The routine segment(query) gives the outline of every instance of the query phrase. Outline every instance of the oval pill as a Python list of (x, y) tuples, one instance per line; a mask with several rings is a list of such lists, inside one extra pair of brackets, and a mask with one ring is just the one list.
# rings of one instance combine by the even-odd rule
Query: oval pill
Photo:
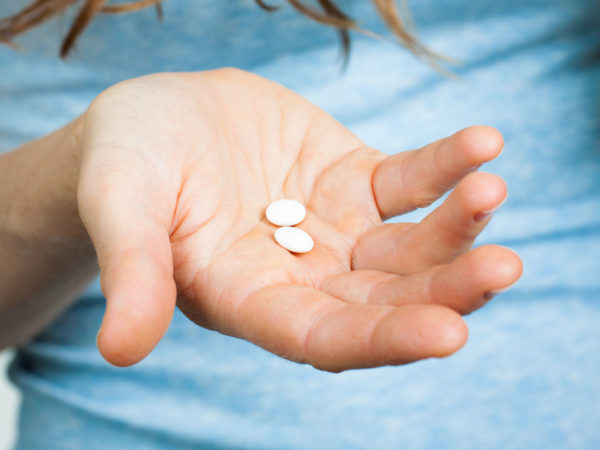
[(266, 210), (266, 217), (268, 221), (277, 226), (291, 226), (296, 225), (303, 221), (306, 215), (305, 207), (299, 201), (288, 199), (281, 199), (270, 204)]
[(275, 239), (278, 244), (291, 252), (298, 253), (305, 253), (311, 251), (314, 245), (312, 238), (305, 232), (301, 229), (292, 227), (283, 227), (277, 229), (275, 232)]

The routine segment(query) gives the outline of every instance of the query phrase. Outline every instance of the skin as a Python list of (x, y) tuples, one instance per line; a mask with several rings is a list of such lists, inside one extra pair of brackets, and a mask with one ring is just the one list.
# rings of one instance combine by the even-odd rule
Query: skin
[[(461, 316), (481, 307), (497, 291), (515, 283), (523, 270), (518, 256), (504, 247), (485, 246), (470, 250), (473, 241), (508, 194), (504, 182), (495, 175), (474, 172), (483, 163), (499, 155), (503, 145), (500, 132), (488, 127), (471, 127), (421, 149), (389, 156), (369, 147), (331, 117), (296, 94), (272, 82), (235, 69), (185, 74), (157, 74), (117, 84), (98, 96), (85, 115), (56, 137), (74, 163), (64, 195), (73, 251), (81, 268), (90, 267), (97, 256), (107, 308), (98, 338), (98, 349), (110, 363), (124, 367), (145, 358), (166, 331), (176, 305), (198, 325), (250, 341), (282, 357), (329, 371), (402, 364), (430, 357), (444, 357), (458, 350), (467, 340), (467, 328)], [(263, 218), (266, 205), (279, 198), (295, 198), (307, 206), (307, 217), (299, 226), (314, 238), (315, 248), (307, 254), (293, 255), (273, 242), (274, 227)], [(444, 203), (419, 224), (382, 224), (383, 220), (429, 204), (456, 185)], [(60, 271), (45, 266), (45, 273), (54, 273), (55, 292), (74, 294), (93, 271)], [(25, 305), (55, 303), (28, 292), (12, 299), (13, 309), (2, 303), (2, 313), (6, 318)], [(13, 260), (12, 275), (3, 275), (2, 286), (15, 290), (22, 270)], [(34, 212), (13, 214), (15, 223), (34, 221)], [(11, 157), (19, 160), (19, 149)]]

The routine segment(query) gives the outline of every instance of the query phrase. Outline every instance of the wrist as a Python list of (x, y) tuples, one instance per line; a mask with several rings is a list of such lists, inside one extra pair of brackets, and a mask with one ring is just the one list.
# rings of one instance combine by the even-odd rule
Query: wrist
[(83, 121), (82, 116), (56, 132), (34, 141), (0, 157), (0, 177), (3, 181), (0, 187), (0, 219), (3, 233), (14, 236), (37, 245), (59, 247), (84, 254), (93, 254), (93, 248), (79, 216), (77, 204), (77, 188), (81, 155), (81, 133)]

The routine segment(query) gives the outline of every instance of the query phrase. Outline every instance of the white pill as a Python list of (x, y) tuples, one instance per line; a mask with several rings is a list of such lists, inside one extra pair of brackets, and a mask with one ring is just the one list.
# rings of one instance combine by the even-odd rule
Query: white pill
[(311, 251), (314, 244), (312, 238), (305, 232), (301, 229), (292, 227), (280, 227), (275, 232), (275, 240), (280, 245), (291, 252), (298, 253), (305, 253)]
[(277, 226), (291, 226), (296, 225), (303, 221), (306, 215), (306, 211), (303, 205), (297, 201), (289, 199), (281, 199), (270, 204), (266, 210), (266, 216), (268, 221)]

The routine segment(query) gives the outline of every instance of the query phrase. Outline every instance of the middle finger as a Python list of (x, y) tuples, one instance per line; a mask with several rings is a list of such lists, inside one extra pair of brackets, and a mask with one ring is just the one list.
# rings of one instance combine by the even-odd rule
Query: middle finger
[(472, 173), (464, 178), (441, 206), (436, 209), (418, 224), (386, 224), (373, 228), (362, 235), (354, 249), (352, 262), (354, 269), (376, 270), (405, 275), (422, 271), (439, 264), (448, 263), (470, 248), (478, 234), (485, 228), (491, 217), (492, 212), (500, 206), (507, 196), (507, 188), (503, 180), (496, 175), (485, 173)]

